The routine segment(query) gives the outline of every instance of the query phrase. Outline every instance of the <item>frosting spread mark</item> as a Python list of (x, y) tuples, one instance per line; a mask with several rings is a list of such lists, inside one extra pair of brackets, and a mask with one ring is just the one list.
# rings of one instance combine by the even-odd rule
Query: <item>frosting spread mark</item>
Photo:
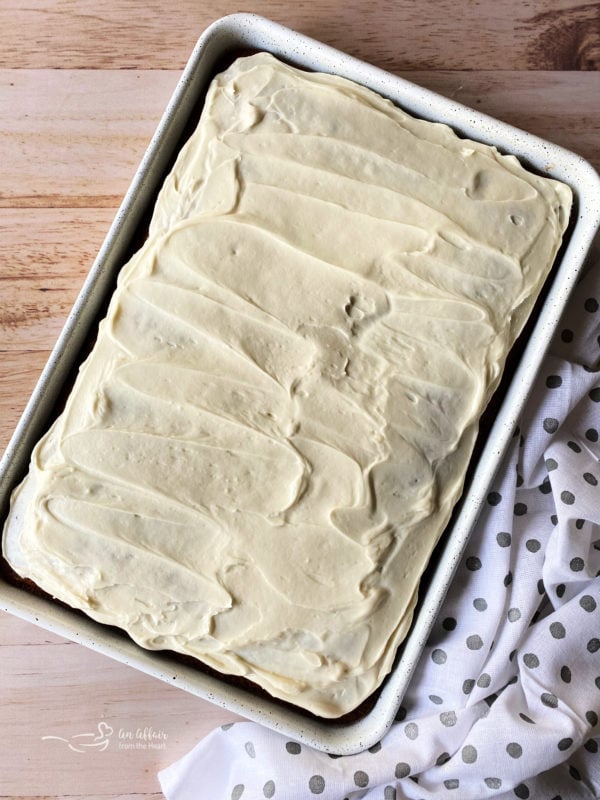
[(143, 648), (179, 650), (223, 672), (247, 676), (272, 694), (326, 718), (352, 710), (381, 683), (410, 624), (420, 576), (460, 494), (480, 416), (498, 382), (506, 356), (536, 298), (556, 255), (572, 201), (568, 187), (524, 170), (516, 159), (485, 145), (460, 139), (447, 127), (415, 119), (373, 93), (338, 77), (297, 71), (264, 53), (238, 60), (211, 83), (199, 127), (183, 148), (158, 197), (146, 243), (124, 268), (96, 342), (62, 414), (35, 449), (29, 475), (15, 494), (4, 538), (4, 554), (17, 572), (98, 621), (122, 626)]

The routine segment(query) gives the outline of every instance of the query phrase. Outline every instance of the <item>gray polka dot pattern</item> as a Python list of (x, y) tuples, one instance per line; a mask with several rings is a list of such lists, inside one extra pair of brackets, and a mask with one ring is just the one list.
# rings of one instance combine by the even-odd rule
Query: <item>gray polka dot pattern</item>
[(354, 774), (353, 779), (356, 786), (360, 788), (364, 788), (368, 786), (369, 782), (369, 778), (366, 772), (361, 770), (357, 770)]
[(407, 763), (403, 762), (396, 763), (396, 766), (394, 772), (396, 778), (401, 779), (406, 777), (410, 775), (411, 769)]
[(597, 605), (595, 599), (590, 595), (584, 595), (579, 601), (582, 608), (586, 611), (591, 613), (596, 610)]
[(312, 794), (320, 794), (324, 792), (325, 788), (325, 779), (320, 775), (316, 774), (311, 776), (308, 783), (309, 789)]
[(468, 764), (472, 764), (476, 762), (477, 758), (477, 750), (471, 745), (467, 745), (463, 747), (461, 752), (461, 756), (464, 763)]
[(448, 727), (453, 727), (457, 722), (457, 717), (455, 711), (450, 711), (444, 712), (440, 715), (440, 720), (443, 726)]
[(522, 749), (521, 745), (515, 742), (510, 742), (506, 747), (507, 753), (513, 758), (520, 758), (522, 755)]
[[(217, 796), (234, 800), (253, 798), (301, 800), (314, 796), (332, 800), (363, 796), (379, 800), (420, 800), (424, 797), (457, 798), (514, 797), (535, 800), (587, 800), (600, 750), (600, 383), (597, 370), (600, 362), (600, 269), (594, 270), (573, 288), (573, 313), (562, 322), (497, 476), (485, 492), (478, 522), (458, 563), (455, 576), (392, 727), (380, 743), (366, 742), (363, 753), (335, 758), (315, 754), (310, 747), (249, 723), (236, 723), (228, 730), (215, 732), (222, 738), (228, 784)], [(199, 775), (210, 775), (214, 765), (208, 760)]]
[(559, 622), (553, 622), (550, 626), (550, 632), (554, 639), (563, 639), (566, 634), (565, 628), (563, 624)]
[(414, 723), (408, 723), (404, 729), (405, 734), (409, 739), (414, 740), (418, 737), (418, 726)]
[(545, 692), (540, 695), (541, 702), (545, 705), (550, 708), (558, 708), (558, 698), (552, 693)]
[(483, 642), (481, 638), (478, 634), (474, 634), (467, 637), (466, 643), (467, 647), (471, 650), (480, 650), (483, 646)]
[(573, 743), (573, 739), (570, 737), (565, 737), (559, 741), (557, 746), (559, 750), (563, 751), (567, 750), (572, 747)]
[(598, 715), (595, 711), (588, 710), (585, 715), (587, 720), (591, 727), (595, 727), (598, 723), (599, 720)]
[(486, 786), (491, 789), (500, 789), (502, 786), (502, 780), (498, 778), (494, 777), (488, 777), (483, 780)]

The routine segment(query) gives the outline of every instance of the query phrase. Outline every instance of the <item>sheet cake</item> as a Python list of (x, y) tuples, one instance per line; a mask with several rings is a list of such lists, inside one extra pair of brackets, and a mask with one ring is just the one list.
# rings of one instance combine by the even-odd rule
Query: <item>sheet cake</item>
[(446, 126), (415, 119), (371, 91), (338, 77), (300, 71), (263, 52), (238, 60), (211, 83), (199, 126), (183, 148), (157, 200), (146, 243), (123, 269), (96, 341), (62, 413), (34, 450), (29, 475), (15, 493), (3, 540), (4, 555), (16, 572), (99, 622), (120, 626), (142, 647), (183, 652), (224, 673), (245, 676), (275, 696), (323, 717), (337, 717), (355, 708), (381, 684), (408, 629), (422, 572), (461, 492), (480, 417), (498, 383), (506, 357), (549, 273), (569, 218), (571, 192), (566, 185), (525, 170), (513, 156), (459, 137)]

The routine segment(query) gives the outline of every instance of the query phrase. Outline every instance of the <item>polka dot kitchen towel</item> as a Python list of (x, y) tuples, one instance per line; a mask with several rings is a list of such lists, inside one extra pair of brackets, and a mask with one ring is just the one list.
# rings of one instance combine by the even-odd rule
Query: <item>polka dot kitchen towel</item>
[(593, 259), (573, 295), (540, 374), (535, 389), (441, 611), (395, 723), (380, 743), (361, 754), (336, 758), (317, 752), (251, 722), (241, 722), (213, 732), (185, 757), (159, 774), (166, 800), (307, 800), (455, 798), (530, 798), (534, 800), (574, 800), (600, 797), (600, 441), (600, 247), (596, 245)]

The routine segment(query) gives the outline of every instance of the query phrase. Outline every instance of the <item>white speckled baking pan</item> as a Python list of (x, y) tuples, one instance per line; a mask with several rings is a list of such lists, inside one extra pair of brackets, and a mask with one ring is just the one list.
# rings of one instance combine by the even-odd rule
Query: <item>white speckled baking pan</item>
[(459, 134), (497, 146), (502, 151), (516, 155), (533, 168), (568, 183), (576, 193), (573, 221), (550, 287), (483, 447), (457, 514), (442, 539), (423, 585), (414, 625), (371, 711), (358, 721), (346, 723), (319, 720), (223, 682), (167, 655), (143, 650), (126, 638), (82, 615), (29, 592), (0, 577), (0, 608), (94, 649), (319, 749), (340, 754), (354, 753), (375, 744), (391, 725), (476, 518), (545, 352), (600, 221), (600, 179), (587, 162), (568, 151), (474, 111), (255, 15), (237, 14), (218, 20), (202, 34), (166, 111), (0, 465), (0, 520), (5, 516), (11, 491), (25, 474), (33, 446), (45, 429), (72, 369), (80, 361), (83, 344), (97, 322), (97, 317), (113, 287), (117, 273), (131, 249), (147, 212), (151, 209), (157, 192), (215, 70), (241, 50), (266, 50), (300, 67), (339, 74), (375, 90), (418, 117), (451, 125)]

